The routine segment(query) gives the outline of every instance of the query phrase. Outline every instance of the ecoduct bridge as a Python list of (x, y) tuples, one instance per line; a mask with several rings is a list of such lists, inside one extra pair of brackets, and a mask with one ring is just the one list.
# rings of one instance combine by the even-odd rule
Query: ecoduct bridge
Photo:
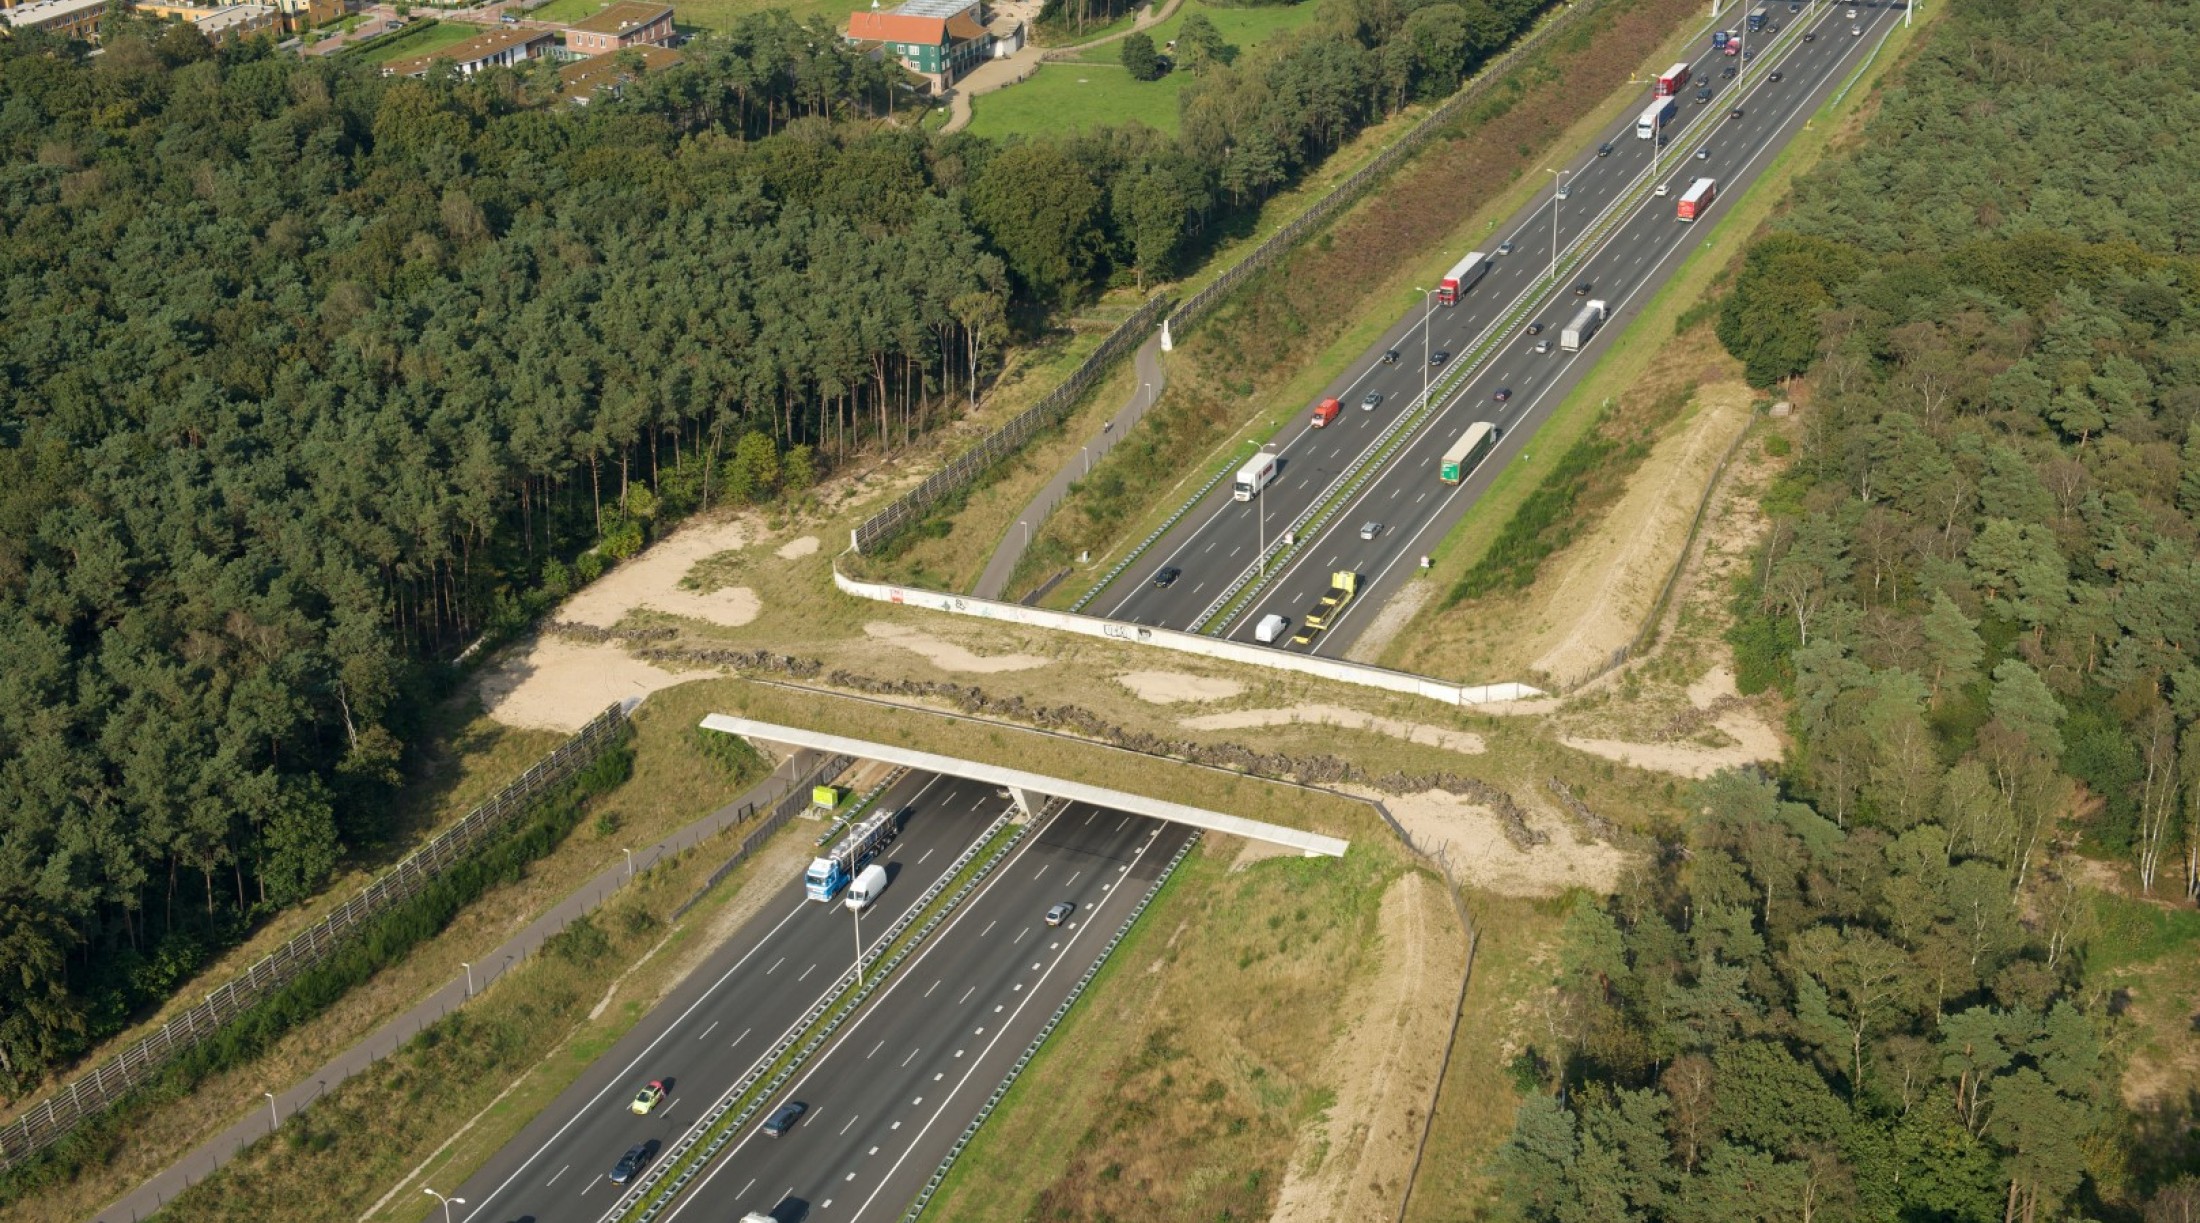
[(703, 729), (737, 735), (753, 740), (883, 762), (915, 770), (967, 778), (1004, 787), (1021, 810), (1031, 814), (1040, 806), (1031, 797), (1062, 799), (1277, 844), (1310, 856), (1342, 857), (1349, 845), (1343, 839), (1049, 776), (838, 735), (721, 714), (709, 714), (700, 722)]

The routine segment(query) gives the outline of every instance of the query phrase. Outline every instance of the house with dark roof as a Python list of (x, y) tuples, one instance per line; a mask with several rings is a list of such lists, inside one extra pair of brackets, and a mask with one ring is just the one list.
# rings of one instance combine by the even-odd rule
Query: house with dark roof
[(892, 57), (913, 73), (925, 77), (935, 92), (943, 91), (993, 54), (996, 37), (985, 25), (982, 0), (907, 0), (891, 9), (852, 13), (845, 36), (849, 41), (878, 54)]

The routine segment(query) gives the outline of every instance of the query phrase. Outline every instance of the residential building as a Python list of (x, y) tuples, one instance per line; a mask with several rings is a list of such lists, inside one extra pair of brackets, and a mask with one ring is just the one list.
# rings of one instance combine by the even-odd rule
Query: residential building
[(32, 0), (0, 11), (0, 23), (12, 31), (36, 30), (59, 37), (97, 42), (107, 0)]
[(577, 60), (560, 69), (560, 94), (575, 103), (585, 105), (598, 96), (616, 97), (625, 83), (644, 73), (659, 72), (680, 62), (683, 58), (679, 52), (652, 45), (642, 45), (619, 52)]
[(217, 44), (249, 37), (258, 32), (277, 30), (281, 23), (281, 15), (275, 5), (259, 3), (241, 3), (213, 9), (194, 19), (194, 23), (210, 42)]
[(985, 26), (982, 0), (907, 0), (892, 9), (853, 13), (844, 37), (861, 47), (896, 59), (908, 70), (926, 79), (934, 92), (941, 92), (993, 54), (996, 35)]
[(382, 66), (383, 75), (423, 77), (440, 64), (449, 62), (467, 77), (487, 68), (512, 65), (549, 54), (557, 40), (550, 30), (504, 28), (491, 31), (427, 54), (388, 62)]
[(673, 7), (669, 4), (651, 3), (646, 0), (617, 0), (595, 15), (566, 27), (565, 44), (568, 53), (590, 57), (641, 46), (669, 48), (674, 38)]

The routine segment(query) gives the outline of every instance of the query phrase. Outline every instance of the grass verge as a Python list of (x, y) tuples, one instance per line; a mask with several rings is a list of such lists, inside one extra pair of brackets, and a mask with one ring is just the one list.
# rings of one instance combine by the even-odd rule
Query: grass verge
[(132, 1095), (75, 1130), (60, 1143), (0, 1178), (0, 1210), (58, 1184), (79, 1179), (88, 1166), (104, 1163), (151, 1112), (184, 1100), (212, 1076), (255, 1064), (285, 1036), (311, 1022), (356, 987), (397, 963), (448, 927), (464, 909), (492, 888), (516, 882), (531, 864), (553, 851), (579, 824), (591, 800), (614, 789), (629, 778), (633, 756), (622, 740), (565, 786), (549, 795), (526, 817), (447, 870), (421, 892), (386, 912), (345, 941), (328, 959), (244, 1012), (207, 1041), (186, 1050)]
[[(1397, 635), (1378, 661), (1383, 666), (1427, 669), (1430, 674), (1447, 676), (1442, 658), (1423, 658), (1416, 643), (1441, 631), (1443, 617), (1472, 613), (1455, 609), (1457, 599), (1473, 596), (1466, 577), (1494, 555), (1503, 569), (1503, 555), (1494, 551), (1510, 526), (1548, 482), (1559, 490), (1572, 478), (1561, 473), (1562, 462), (1594, 431), (1606, 403), (1628, 403), (1649, 369), (1674, 338), (1674, 324), (1689, 328), (1706, 320), (1696, 307), (1724, 284), (1747, 241), (1784, 202), (1795, 179), (1820, 161), (1843, 126), (1832, 121), (1837, 110), (1830, 102), (1809, 120), (1744, 194), (1730, 198), (1706, 239), (1685, 256), (1680, 267), (1598, 359), (1595, 368), (1554, 410), (1537, 431), (1532, 447), (1509, 464), (1433, 552), (1432, 580), (1455, 598), (1429, 605)], [(1894, 32), (1886, 53), (1874, 60), (1842, 109), (1854, 109), (1933, 19), (1929, 17), (1914, 30)], [(1518, 534), (1541, 535), (1532, 513)], [(1576, 534), (1590, 525), (1585, 520), (1571, 528)]]
[(1512, 1132), (1514, 1115), (1522, 1095), (1519, 1069), (1533, 1066), (1520, 1060), (1540, 1034), (1558, 941), (1570, 899), (1533, 901), (1472, 894), (1469, 899), (1480, 936), (1473, 972), (1421, 1165), (1407, 1206), (1406, 1223), (1436, 1223), (1483, 1216), (1496, 1200), (1489, 1173), (1489, 1160)]
[(537, 955), (367, 1072), (341, 1085), (168, 1206), (163, 1216), (179, 1220), (238, 1223), (277, 1217), (293, 1223), (353, 1223), (364, 1218), (410, 1219), (419, 1216), (418, 1191), (396, 1194), (416, 1177), (430, 1184), (456, 1184), (513, 1136), (641, 1018), (716, 942), (732, 901), (769, 896), (808, 847), (797, 823), (736, 872), (676, 927), (666, 928), (667, 917), (720, 862), (717, 853), (694, 853), (646, 872), (593, 917), (576, 922)]
[(1268, 1217), (1299, 1130), (1332, 1102), (1328, 1083), (1339, 1068), (1326, 1063), (1338, 1012), (1376, 958), (1376, 916), (1384, 889), (1406, 868), (1401, 855), (1388, 841), (1369, 841), (1340, 860), (1273, 858), (1232, 870), (1243, 841), (1210, 835), (1186, 860), (954, 1167), (927, 1217), (982, 1223), (1043, 1219), (1252, 1219)]

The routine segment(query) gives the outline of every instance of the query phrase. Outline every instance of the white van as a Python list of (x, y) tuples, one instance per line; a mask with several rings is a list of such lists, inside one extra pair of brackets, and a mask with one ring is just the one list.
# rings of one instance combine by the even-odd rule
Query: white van
[(858, 873), (847, 889), (844, 902), (847, 908), (858, 911), (868, 908), (884, 890), (888, 882), (887, 872), (882, 865), (874, 863)]
[(1285, 617), (1277, 614), (1270, 614), (1263, 617), (1256, 626), (1255, 635), (1257, 642), (1271, 644), (1282, 638), (1288, 630), (1290, 621)]

